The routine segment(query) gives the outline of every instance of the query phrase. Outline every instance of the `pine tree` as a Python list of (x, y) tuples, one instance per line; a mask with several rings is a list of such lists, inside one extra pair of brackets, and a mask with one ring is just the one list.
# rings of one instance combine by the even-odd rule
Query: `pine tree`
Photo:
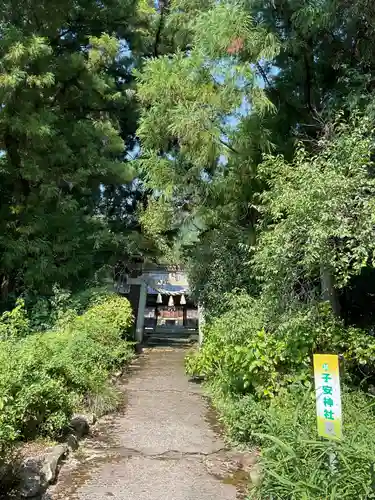
[(125, 43), (137, 38), (136, 4), (130, 0), (106, 0), (100, 3), (88, 0), (60, 2), (48, 1), (36, 2), (4, 1), (0, 17), (2, 36), (0, 44), (0, 146), (2, 153), (0, 160), (0, 283), (2, 298), (29, 288), (48, 293), (55, 281), (65, 286), (79, 283), (91, 276), (106, 258), (100, 252), (107, 252), (107, 260), (114, 248), (115, 239), (105, 217), (98, 210), (98, 202), (103, 196), (103, 186), (107, 184), (123, 185), (131, 181), (133, 173), (125, 161), (126, 145), (134, 141), (135, 121), (130, 118), (136, 105), (132, 102), (130, 62)]
[[(239, 3), (213, 3), (189, 14), (190, 43), (188, 47), (181, 45), (175, 54), (151, 59), (138, 74), (138, 94), (141, 104), (141, 117), (138, 131), (142, 145), (141, 165), (149, 186), (154, 190), (155, 199), (152, 205), (152, 212), (163, 211), (165, 204), (169, 204), (172, 215), (170, 224), (165, 224), (165, 218), (159, 218), (160, 226), (156, 230), (154, 213), (144, 214), (143, 224), (158, 234), (159, 242), (164, 228), (166, 237), (172, 229), (180, 229), (178, 246), (181, 251), (186, 243), (196, 245), (197, 239), (182, 236), (195, 231), (205, 249), (201, 252), (207, 257), (203, 264), (214, 263), (217, 269), (223, 268), (220, 255), (211, 253), (208, 242), (228, 238), (228, 248), (239, 250), (240, 243), (249, 244), (253, 241), (256, 218), (256, 208), (250, 205), (258, 188), (255, 167), (263, 151), (270, 151), (271, 144), (267, 132), (262, 125), (262, 118), (273, 111), (273, 106), (266, 96), (256, 76), (256, 65), (264, 58), (272, 58), (278, 53), (279, 43), (276, 37), (267, 34), (262, 27), (257, 27), (251, 17)], [(244, 119), (245, 109), (251, 105), (252, 127)], [(245, 277), (237, 284), (246, 284), (250, 281)], [(161, 244), (164, 252), (168, 237)], [(227, 282), (235, 283), (228, 274)], [(212, 231), (218, 235), (208, 235)]]

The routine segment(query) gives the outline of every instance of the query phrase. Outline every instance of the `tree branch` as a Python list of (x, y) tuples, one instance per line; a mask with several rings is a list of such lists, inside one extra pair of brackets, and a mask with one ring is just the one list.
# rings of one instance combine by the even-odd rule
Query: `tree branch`
[(160, 10), (160, 17), (158, 27), (156, 33), (154, 48), (153, 53), (154, 57), (158, 57), (159, 53), (159, 48), (161, 37), (162, 32), (164, 27), (165, 17), (167, 10), (169, 6), (168, 0), (159, 0)]
[(226, 147), (231, 151), (234, 153), (239, 155), (240, 154), (239, 151), (238, 151), (229, 144), (224, 141), (223, 140), (219, 138), (219, 142)]
[(268, 87), (271, 87), (271, 84), (268, 78), (266, 73), (262, 67), (259, 62), (256, 62), (256, 66), (263, 79), (265, 83)]

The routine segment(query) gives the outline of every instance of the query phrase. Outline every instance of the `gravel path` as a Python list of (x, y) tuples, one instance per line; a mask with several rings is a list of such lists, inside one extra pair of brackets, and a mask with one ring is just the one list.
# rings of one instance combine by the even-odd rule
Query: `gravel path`
[(186, 351), (181, 348), (153, 348), (147, 350), (132, 367), (130, 376), (122, 382), (127, 401), (122, 410), (101, 420), (93, 435), (83, 443), (81, 447), (62, 469), (57, 485), (50, 490), (45, 498), (52, 500), (236, 500), (244, 481), (243, 469), (240, 456), (226, 449), (224, 442), (215, 430), (214, 419), (199, 385), (189, 382), (184, 373), (183, 360)]

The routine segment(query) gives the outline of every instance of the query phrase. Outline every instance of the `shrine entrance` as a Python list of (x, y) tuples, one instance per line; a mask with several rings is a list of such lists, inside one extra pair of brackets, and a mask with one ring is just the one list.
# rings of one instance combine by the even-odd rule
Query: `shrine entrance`
[(158, 333), (171, 332), (194, 331), (198, 331), (198, 312), (197, 308), (190, 298), (184, 294), (173, 295), (157, 293), (152, 290), (147, 295), (145, 312), (144, 329), (145, 333)]
[(122, 278), (121, 287), (118, 292), (128, 297), (132, 304), (136, 321), (135, 337), (137, 341), (141, 342), (149, 337), (161, 336), (191, 337), (198, 334), (199, 325), (198, 314), (198, 307), (191, 298), (189, 287), (185, 273), (181, 270), (173, 270), (159, 267), (151, 269), (143, 269), (142, 273), (135, 278), (128, 277)]

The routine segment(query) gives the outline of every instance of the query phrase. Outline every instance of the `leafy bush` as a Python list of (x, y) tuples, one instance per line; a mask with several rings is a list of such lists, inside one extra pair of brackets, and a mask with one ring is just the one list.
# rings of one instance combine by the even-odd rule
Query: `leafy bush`
[[(345, 326), (333, 316), (327, 304), (311, 304), (286, 311), (277, 317), (268, 314), (263, 302), (243, 295), (234, 295), (228, 303), (228, 310), (206, 326), (204, 343), (200, 350), (190, 353), (186, 360), (187, 371), (192, 374), (203, 374), (208, 382), (213, 399), (229, 437), (236, 442), (261, 445), (261, 464), (264, 476), (261, 486), (250, 491), (250, 499), (315, 500), (341, 498), (375, 498), (372, 472), (375, 450), (375, 439), (372, 430), (375, 425), (374, 400), (363, 392), (353, 389), (360, 375), (371, 380), (375, 364), (375, 338), (360, 329)], [(312, 356), (313, 352), (330, 352), (343, 354), (345, 370), (342, 379), (344, 386), (343, 396), (344, 440), (340, 443), (332, 443), (318, 439), (316, 427), (315, 398), (312, 388)], [(336, 460), (333, 468), (330, 458), (334, 454)]]
[(14, 339), (26, 336), (30, 330), (30, 324), (25, 309), (25, 305), (23, 299), (18, 299), (15, 308), (10, 311), (5, 311), (0, 317), (0, 340), (3, 340), (12, 338)]
[(112, 295), (98, 301), (81, 316), (75, 315), (60, 328), (43, 333), (30, 334), (23, 338), (11, 337), (0, 342), (0, 443), (3, 448), (16, 439), (25, 439), (41, 435), (55, 436), (61, 432), (75, 408), (85, 400), (98, 398), (99, 394), (108, 392), (107, 381), (110, 371), (128, 361), (132, 355), (130, 344), (123, 340), (123, 335), (130, 327), (132, 320), (131, 306), (125, 299)]
[(186, 371), (192, 375), (202, 375), (225, 393), (230, 395), (251, 393), (259, 399), (273, 397), (284, 390), (290, 385), (299, 382), (309, 385), (312, 374), (312, 356), (314, 352), (328, 352), (340, 354), (344, 357), (346, 383), (358, 382), (358, 376), (367, 375), (367, 383), (373, 382), (371, 373), (375, 371), (375, 338), (356, 328), (346, 327), (333, 316), (328, 304), (324, 303), (311, 304), (287, 311), (271, 320), (263, 303), (244, 294), (234, 295), (229, 299), (227, 311), (205, 326), (203, 345), (199, 351), (190, 353), (186, 359)]
[(39, 332), (49, 330), (56, 326), (58, 328), (62, 325), (60, 324), (71, 320), (74, 315), (83, 314), (89, 307), (111, 295), (106, 287), (89, 288), (74, 294), (55, 285), (51, 296), (35, 296), (30, 292), (26, 295), (25, 300), (26, 307), (28, 314), (31, 328), (35, 331)]
[[(268, 401), (258, 400), (251, 395), (229, 397), (216, 389), (212, 391), (214, 404), (220, 413), (220, 418), (229, 437), (237, 443), (261, 446), (260, 463), (263, 477), (260, 485), (256, 488), (250, 489), (250, 499), (263, 500), (316, 500), (346, 498), (375, 499), (373, 470), (375, 447), (375, 437), (373, 431), (375, 424), (375, 400), (361, 391), (350, 391), (344, 386), (342, 397), (344, 428), (344, 438), (342, 442), (331, 442), (318, 437), (316, 428), (315, 395), (311, 387), (295, 384), (282, 394)], [(332, 455), (335, 459), (332, 467)]]
[(373, 119), (368, 116), (359, 116), (354, 113), (349, 123), (342, 122), (342, 115), (332, 126), (332, 136), (320, 139), (317, 155), (312, 153), (302, 146), (298, 148), (291, 162), (280, 156), (268, 156), (259, 167), (259, 177), (269, 186), (261, 196), (264, 226), (259, 235), (253, 261), (253, 271), (262, 279), (262, 293), (268, 296), (275, 307), (288, 305), (295, 300), (305, 300), (316, 293), (314, 283), (319, 282), (322, 269), (329, 270), (337, 288), (346, 288), (353, 276), (358, 276), (365, 267), (373, 267), (375, 251), (374, 228), (374, 204), (375, 186), (372, 161), (373, 149)]
[(259, 432), (265, 419), (267, 418), (267, 412), (269, 405), (269, 401), (258, 401), (252, 394), (247, 394), (243, 396), (233, 395), (225, 395), (211, 386), (211, 394), (213, 403), (219, 414), (219, 421), (223, 424), (225, 432), (232, 442), (238, 444), (243, 443), (260, 444), (260, 440), (255, 434)]
[(186, 363), (186, 370), (192, 374), (200, 374), (217, 384), (224, 393), (244, 394), (248, 392), (255, 394), (259, 397), (269, 397), (277, 393), (286, 382), (286, 368), (291, 361), (292, 353), (288, 351), (288, 341), (281, 336), (273, 335), (265, 330), (265, 315), (261, 303), (246, 295), (232, 295), (227, 312), (207, 325), (203, 345), (199, 352), (188, 356)]
[(192, 353), (186, 360), (186, 370), (193, 375), (200, 374), (209, 379), (217, 380), (225, 392), (241, 393), (262, 388), (262, 392), (269, 385), (267, 381), (274, 385), (278, 376), (275, 370), (277, 362), (277, 353), (281, 352), (280, 347), (272, 336), (267, 335), (263, 328), (264, 320), (262, 311), (255, 300), (246, 295), (231, 296), (228, 311), (206, 326), (204, 334), (204, 343), (201, 350), (197, 353)]

